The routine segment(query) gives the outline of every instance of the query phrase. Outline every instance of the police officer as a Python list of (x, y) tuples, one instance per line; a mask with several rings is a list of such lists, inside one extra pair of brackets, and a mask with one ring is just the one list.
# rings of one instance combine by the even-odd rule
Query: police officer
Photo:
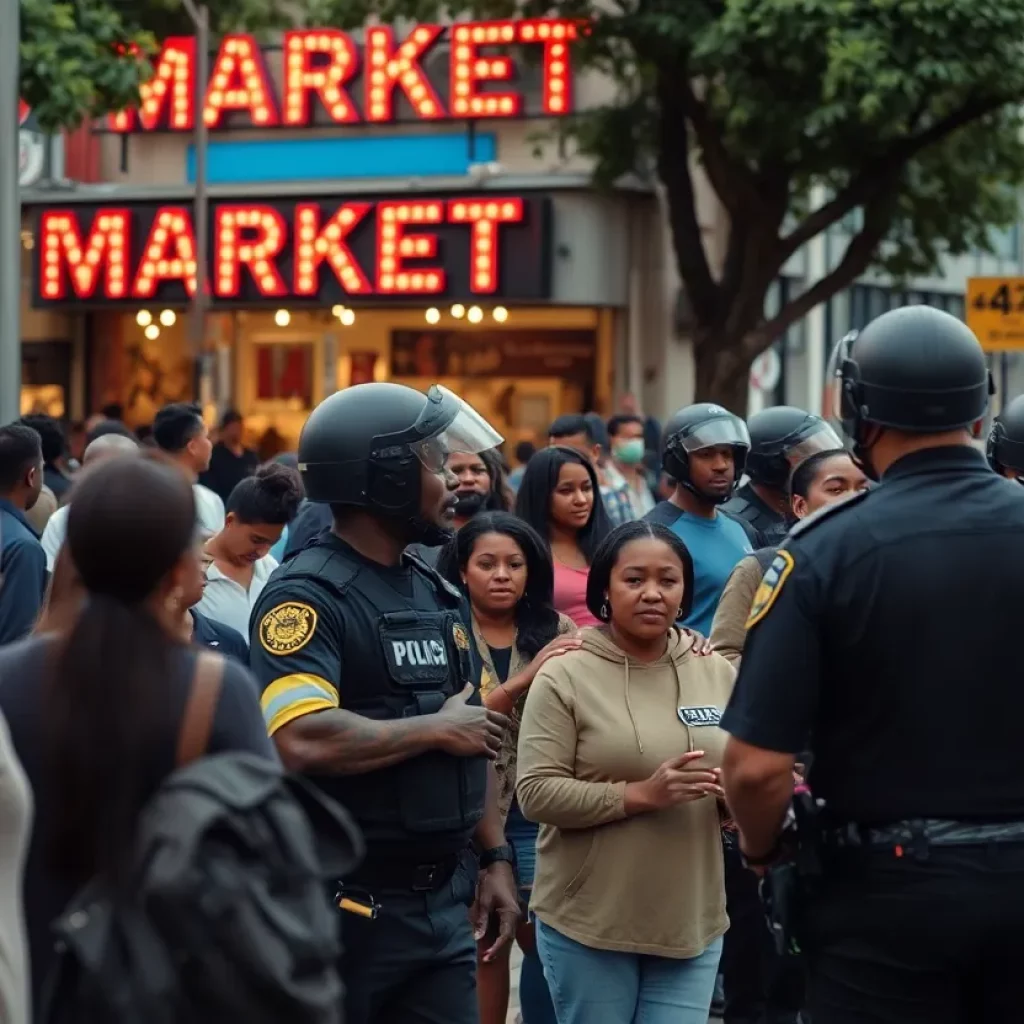
[(823, 418), (791, 406), (776, 406), (764, 410), (749, 418), (748, 423), (751, 445), (745, 467), (748, 480), (723, 507), (725, 511), (748, 522), (759, 534), (765, 546), (772, 546), (781, 542), (792, 523), (788, 485), (792, 469), (814, 453), (843, 447), (839, 437)]
[[(505, 717), (482, 708), (474, 684), (470, 639), (460, 595), (429, 567), (402, 553), (411, 542), (439, 543), (450, 531), (456, 481), (445, 465), (451, 451), (478, 453), (502, 440), (469, 406), (447, 390), (432, 387), (427, 395), (392, 383), (372, 383), (337, 392), (315, 408), (300, 437), (299, 466), (309, 499), (330, 505), (334, 527), (277, 569), (252, 614), (251, 664), (263, 687), (264, 718), (287, 767), (307, 774), (352, 813), (366, 834), (367, 859), (338, 892), (345, 942), (346, 1021), (351, 1024), (433, 1021), (476, 1024), (475, 937), (466, 909), (473, 903), (477, 938), (492, 927), (489, 956), (510, 940), (519, 918), (513, 851), (506, 844), (489, 776), (504, 733)], [(470, 840), (479, 852), (479, 878)]]
[(989, 463), (995, 471), (1008, 478), (1024, 484), (1024, 394), (1010, 402), (996, 419), (990, 432), (987, 444), (987, 455)]
[(755, 594), (739, 678), (722, 725), (731, 735), (723, 767), (723, 781), (748, 864), (759, 869), (777, 857), (780, 828), (792, 796), (794, 756), (809, 744), (814, 758), (808, 781), (815, 798), (821, 801), (822, 874), (805, 912), (802, 941), (809, 963), (809, 1012), (814, 1024), (942, 1024), (1019, 1019), (1023, 990), (1017, 952), (1024, 944), (1024, 778), (1020, 757), (1024, 693), (1015, 638), (1024, 601), (1024, 507), (1018, 486), (993, 474), (973, 444), (993, 388), (981, 347), (966, 325), (940, 310), (915, 305), (888, 312), (839, 344), (835, 353), (838, 411), (856, 457), (879, 485), (824, 509), (794, 527)]

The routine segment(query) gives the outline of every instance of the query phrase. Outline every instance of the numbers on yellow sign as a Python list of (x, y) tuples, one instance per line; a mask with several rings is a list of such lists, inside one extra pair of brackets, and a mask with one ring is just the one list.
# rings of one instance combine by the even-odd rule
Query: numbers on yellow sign
[(1024, 313), (1024, 284), (1011, 284), (1004, 282), (995, 287), (991, 292), (982, 290), (977, 293), (972, 301), (972, 306), (975, 310), (996, 312), (1007, 316), (1013, 313)]

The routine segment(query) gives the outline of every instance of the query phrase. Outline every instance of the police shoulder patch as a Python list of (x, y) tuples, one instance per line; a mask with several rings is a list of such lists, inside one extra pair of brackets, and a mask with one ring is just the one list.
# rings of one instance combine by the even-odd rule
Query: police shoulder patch
[(258, 631), (261, 646), (270, 653), (277, 656), (290, 655), (300, 650), (311, 640), (315, 633), (318, 619), (316, 610), (306, 603), (287, 601), (277, 605), (264, 615), (259, 624)]
[(780, 549), (766, 571), (755, 593), (745, 628), (750, 629), (767, 615), (795, 564), (793, 557), (786, 549)]
[(870, 489), (856, 492), (835, 502), (828, 504), (796, 523), (789, 531), (790, 538), (802, 535), (824, 520), (830, 518), (845, 509), (866, 499), (871, 492)]
[(453, 624), (453, 638), (456, 646), (459, 650), (466, 651), (470, 650), (469, 636), (464, 626), (460, 623)]

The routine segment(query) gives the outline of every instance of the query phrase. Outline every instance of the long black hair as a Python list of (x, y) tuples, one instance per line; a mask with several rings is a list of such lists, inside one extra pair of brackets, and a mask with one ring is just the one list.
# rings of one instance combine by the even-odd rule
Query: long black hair
[(584, 467), (590, 478), (593, 490), (593, 507), (586, 525), (578, 532), (577, 543), (587, 562), (591, 563), (598, 548), (611, 529), (600, 491), (599, 481), (594, 467), (587, 458), (571, 447), (553, 446), (538, 451), (526, 466), (516, 498), (516, 514), (531, 526), (549, 545), (551, 533), (551, 504), (562, 467), (568, 464), (577, 464)]
[(623, 547), (631, 542), (639, 540), (656, 540), (662, 542), (677, 555), (682, 565), (684, 589), (679, 618), (684, 621), (691, 613), (694, 596), (694, 568), (692, 556), (682, 539), (667, 527), (642, 520), (625, 523), (615, 528), (606, 538), (596, 553), (587, 579), (586, 602), (588, 610), (598, 619), (607, 622), (610, 617), (605, 610), (605, 596), (609, 588), (611, 575)]
[(504, 512), (488, 512), (477, 515), (461, 528), (442, 553), (438, 566), (439, 571), (451, 582), (465, 591), (462, 576), (478, 540), (486, 534), (495, 533), (509, 537), (521, 550), (526, 562), (526, 583), (524, 593), (516, 608), (517, 646), (523, 655), (531, 659), (558, 634), (559, 616), (553, 606), (553, 565), (547, 546), (533, 528), (512, 514)]
[(174, 751), (174, 707), (176, 655), (182, 646), (165, 631), (148, 605), (172, 570), (194, 543), (196, 517), (192, 487), (180, 470), (156, 455), (106, 460), (83, 472), (68, 512), (66, 546), (85, 592), (85, 604), (56, 650), (47, 687), (44, 755), (49, 773), (46, 784), (54, 795), (53, 830), (47, 839), (49, 859), (59, 874), (82, 881), (95, 875), (123, 882), (139, 813), (155, 782), (154, 751)]

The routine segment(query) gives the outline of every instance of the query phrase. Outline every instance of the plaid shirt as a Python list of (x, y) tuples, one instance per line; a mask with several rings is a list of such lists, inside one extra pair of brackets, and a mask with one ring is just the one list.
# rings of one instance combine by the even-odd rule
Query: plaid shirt
[(600, 492), (611, 525), (615, 527), (634, 520), (638, 518), (634, 509), (629, 492), (628, 483), (618, 487), (600, 485)]

